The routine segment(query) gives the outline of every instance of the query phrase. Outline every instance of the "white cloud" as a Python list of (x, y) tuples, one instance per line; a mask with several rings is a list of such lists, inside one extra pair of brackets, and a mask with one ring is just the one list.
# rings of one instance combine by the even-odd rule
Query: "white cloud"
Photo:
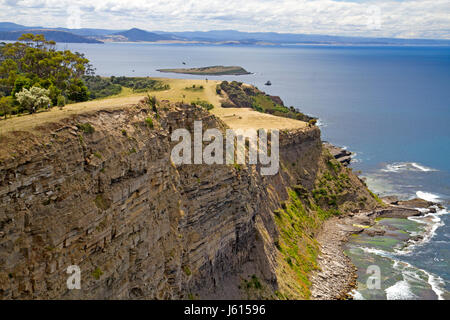
[[(40, 25), (52, 27), (66, 26), (69, 18), (67, 7), (79, 6), (81, 13), (80, 26), (84, 27), (118, 29), (136, 27), (148, 30), (182, 31), (187, 30), (235, 29), (242, 31), (264, 31), (364, 36), (432, 38), (450, 39), (450, 0), (362, 0), (358, 1), (306, 0), (208, 0), (172, 0), (162, 1), (134, 0), (120, 1), (102, 0), (96, 1), (74, 0), (0, 0), (0, 20), (14, 22), (27, 25)], [(368, 15), (368, 9), (371, 5), (379, 9), (370, 12), (379, 12), (380, 16)], [(374, 19), (380, 23), (379, 28), (372, 28)]]

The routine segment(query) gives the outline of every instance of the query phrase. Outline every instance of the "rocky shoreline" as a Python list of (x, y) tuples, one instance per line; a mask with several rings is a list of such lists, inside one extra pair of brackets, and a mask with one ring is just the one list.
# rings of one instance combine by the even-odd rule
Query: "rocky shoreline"
[(386, 206), (373, 211), (352, 213), (325, 221), (319, 233), (316, 238), (321, 248), (321, 252), (318, 258), (318, 264), (320, 269), (311, 276), (311, 298), (315, 300), (353, 299), (349, 292), (356, 288), (357, 282), (356, 268), (350, 259), (343, 251), (343, 246), (348, 240), (351, 235), (365, 232), (370, 236), (382, 235), (384, 230), (376, 228), (371, 228), (375, 223), (375, 218), (405, 218), (423, 215), (423, 211), (416, 208), (428, 208), (432, 213), (433, 207), (437, 204), (420, 199), (415, 199), (404, 201), (399, 201), (396, 197), (383, 198)]

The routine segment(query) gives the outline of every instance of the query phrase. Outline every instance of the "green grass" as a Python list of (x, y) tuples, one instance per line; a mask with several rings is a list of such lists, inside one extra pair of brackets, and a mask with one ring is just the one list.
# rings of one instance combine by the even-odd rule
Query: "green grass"
[(145, 121), (145, 122), (149, 128), (153, 129), (154, 128), (153, 119), (149, 117), (150, 118), (146, 118)]
[(297, 279), (297, 283), (302, 294), (306, 298), (310, 298), (310, 291), (309, 289), (310, 283), (308, 276), (312, 271), (318, 269), (317, 258), (319, 251), (317, 242), (314, 239), (314, 233), (320, 225), (320, 221), (315, 216), (313, 212), (308, 212), (304, 207), (302, 202), (294, 190), (288, 188), (289, 199), (281, 209), (278, 209), (275, 215), (275, 220), (279, 230), (280, 234), (277, 244), (281, 255), (289, 267), (294, 273)]
[(100, 194), (98, 195), (97, 195), (94, 201), (94, 202), (97, 207), (98, 208), (102, 210), (106, 210), (110, 207), (110, 203), (103, 197), (104, 196)]
[(93, 273), (92, 274), (95, 279), (97, 280), (101, 279), (100, 278), (103, 274), (102, 270), (98, 267), (93, 271)]
[(83, 132), (87, 134), (91, 134), (91, 133), (95, 132), (95, 130), (93, 126), (89, 123), (79, 123), (81, 124), (77, 124), (77, 128)]
[(184, 266), (183, 269), (183, 270), (187, 276), (190, 276), (192, 273), (189, 267), (188, 266)]
[(102, 155), (98, 152), (96, 152), (95, 151), (94, 156), (100, 159), (102, 159)]
[(378, 197), (378, 196), (368, 189), (368, 190), (370, 194), (380, 205), (385, 206), (387, 205)]
[(185, 87), (184, 90), (189, 91), (195, 91), (193, 92), (199, 91), (203, 91), (204, 89), (204, 87), (202, 85), (198, 86), (194, 84), (195, 85), (193, 85), (190, 87)]

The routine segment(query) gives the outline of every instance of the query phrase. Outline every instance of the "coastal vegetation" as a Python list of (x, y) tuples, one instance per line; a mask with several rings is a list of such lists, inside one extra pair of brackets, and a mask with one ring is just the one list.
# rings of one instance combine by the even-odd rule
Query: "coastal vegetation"
[(68, 103), (82, 102), (121, 94), (124, 88), (132, 93), (140, 93), (150, 91), (169, 90), (170, 86), (158, 80), (151, 79), (147, 77), (102, 77), (94, 75), (94, 69), (87, 58), (81, 53), (68, 50), (60, 51), (56, 50), (56, 45), (54, 41), (47, 41), (43, 35), (35, 35), (31, 33), (20, 36), (17, 42), (0, 44), (0, 116), (19, 115), (26, 112), (33, 113), (55, 106), (63, 107)]
[(91, 76), (84, 76), (83, 80), (86, 84), (90, 93), (90, 98), (92, 99), (103, 98), (120, 94), (123, 88), (131, 89), (131, 93), (141, 93), (149, 91), (157, 91), (170, 89), (169, 85), (157, 80), (151, 79), (147, 77), (126, 77), (122, 76), (118, 77), (113, 76), (107, 77), (94, 76), (90, 75)]
[(203, 85), (197, 86), (194, 84), (192, 86), (184, 88), (186, 89), (184, 90), (191, 91), (200, 91), (204, 90), (204, 89)]
[(224, 81), (215, 89), (217, 93), (225, 92), (229, 99), (229, 101), (222, 102), (222, 107), (226, 108), (228, 107), (251, 108), (259, 112), (287, 118), (309, 122), (315, 124), (314, 119), (296, 110), (293, 106), (289, 107), (284, 106), (283, 102), (279, 97), (267, 95), (255, 87), (246, 85), (241, 82), (233, 81), (232, 82)]
[(194, 101), (190, 104), (197, 105), (198, 105), (206, 109), (207, 110), (212, 110), (214, 107), (215, 106), (207, 101), (201, 100), (196, 100), (198, 101)]
[[(85, 101), (89, 99), (89, 92), (81, 77), (95, 72), (88, 61), (82, 53), (72, 52), (68, 50), (60, 51), (55, 50), (55, 41), (47, 41), (43, 35), (23, 34), (17, 42), (0, 45), (0, 95), (2, 99), (2, 115), (22, 113), (26, 111), (33, 113), (38, 109), (62, 103), (63, 97), (70, 101)], [(40, 102), (30, 107), (30, 101)], [(45, 102), (42, 93), (50, 100)], [(32, 88), (44, 89), (44, 91)]]
[(304, 298), (309, 298), (310, 294), (309, 288), (310, 284), (308, 276), (311, 271), (317, 269), (317, 264), (316, 259), (319, 251), (317, 242), (313, 238), (314, 232), (317, 228), (319, 222), (315, 216), (307, 212), (302, 202), (294, 190), (288, 189), (289, 200), (283, 203), (281, 208), (274, 212), (276, 222), (280, 235), (275, 244), (279, 252), (283, 258), (282, 263), (284, 269), (289, 269), (285, 271), (293, 273), (297, 281), (292, 284), (296, 290), (300, 292)]

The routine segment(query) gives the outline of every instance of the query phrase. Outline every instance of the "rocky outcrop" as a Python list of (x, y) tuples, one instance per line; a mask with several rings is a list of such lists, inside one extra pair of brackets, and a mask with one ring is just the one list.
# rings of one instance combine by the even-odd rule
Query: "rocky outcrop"
[(350, 165), (352, 153), (349, 151), (343, 148), (335, 146), (327, 142), (322, 143), (326, 149), (327, 148), (333, 157), (342, 164), (346, 166)]
[[(36, 128), (33, 132), (15, 132), (1, 136), (0, 172), (0, 299), (164, 299), (231, 298), (306, 298), (305, 294), (292, 289), (285, 272), (280, 272), (280, 265), (286, 265), (285, 256), (276, 248), (281, 230), (273, 213), (289, 198), (288, 190), (295, 185), (305, 204), (305, 213), (316, 221), (306, 232), (312, 236), (319, 230), (321, 218), (313, 194), (320, 179), (329, 171), (336, 180), (328, 189), (348, 186), (330, 201), (321, 196), (323, 211), (334, 207), (343, 209), (342, 213), (360, 208), (377, 206), (359, 179), (348, 170), (335, 165), (322, 151), (319, 128), (308, 127), (301, 130), (282, 132), (280, 139), (281, 169), (276, 176), (261, 176), (258, 166), (208, 165), (174, 165), (170, 160), (170, 152), (174, 144), (169, 136), (177, 127), (192, 130), (194, 120), (203, 120), (203, 130), (214, 127), (224, 130), (225, 124), (201, 108), (189, 105), (162, 103), (153, 110), (144, 102), (136, 106), (119, 109), (89, 112)], [(67, 267), (77, 265), (81, 270), (81, 290), (69, 290), (66, 285)], [(262, 285), (249, 292), (255, 279)]]

